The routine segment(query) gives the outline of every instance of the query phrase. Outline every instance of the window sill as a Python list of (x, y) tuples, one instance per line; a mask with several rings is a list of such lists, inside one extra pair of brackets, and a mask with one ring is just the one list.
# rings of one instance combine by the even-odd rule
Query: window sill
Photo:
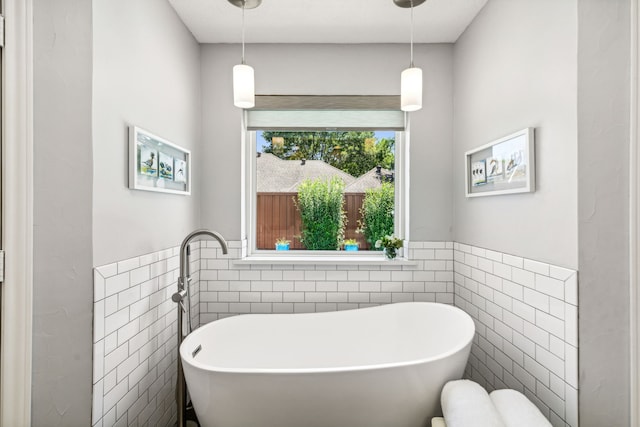
[(377, 254), (372, 256), (362, 255), (297, 255), (255, 255), (232, 261), (235, 265), (335, 265), (380, 266), (384, 265), (393, 266), (416, 266), (418, 262), (399, 257), (393, 260), (388, 260), (382, 255)]

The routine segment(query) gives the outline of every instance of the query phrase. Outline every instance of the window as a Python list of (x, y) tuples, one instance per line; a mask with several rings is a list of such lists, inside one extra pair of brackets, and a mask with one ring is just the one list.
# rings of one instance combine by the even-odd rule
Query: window
[[(403, 163), (406, 136), (404, 130), (404, 113), (380, 104), (380, 98), (388, 99), (397, 97), (275, 97), (280, 104), (287, 105), (286, 98), (305, 99), (312, 108), (262, 108), (257, 97), (257, 109), (248, 111), (245, 117), (246, 128), (245, 165), (245, 235), (248, 241), (248, 254), (274, 253), (287, 255), (331, 253), (345, 255), (357, 249), (360, 255), (377, 252), (374, 242), (387, 233), (406, 238), (404, 225), (405, 201), (404, 190), (407, 173)], [(355, 109), (336, 108), (335, 98), (340, 98), (341, 104), (354, 98), (359, 102), (366, 102), (370, 109)], [(286, 247), (290, 252), (271, 252)], [(327, 105), (319, 110), (318, 105)]]

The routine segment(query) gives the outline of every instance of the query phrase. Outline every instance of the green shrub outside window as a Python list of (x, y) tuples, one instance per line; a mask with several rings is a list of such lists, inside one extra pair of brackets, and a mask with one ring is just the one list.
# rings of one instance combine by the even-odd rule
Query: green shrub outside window
[(364, 235), (366, 241), (370, 244), (371, 250), (383, 250), (375, 247), (375, 242), (383, 237), (394, 233), (394, 203), (395, 197), (393, 184), (385, 182), (380, 188), (366, 190), (364, 201), (361, 210), (362, 220), (359, 222), (360, 230)]
[(328, 179), (304, 180), (298, 188), (298, 196), (294, 200), (301, 217), (302, 226), (300, 240), (308, 250), (338, 250), (344, 239), (344, 231), (346, 223), (346, 217), (343, 207), (343, 195), (345, 184), (339, 177)]

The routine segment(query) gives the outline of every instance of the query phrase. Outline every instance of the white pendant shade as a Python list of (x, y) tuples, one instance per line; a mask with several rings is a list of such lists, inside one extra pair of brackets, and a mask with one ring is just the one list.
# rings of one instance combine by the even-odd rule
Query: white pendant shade
[(420, 110), (422, 107), (422, 70), (416, 67), (412, 67), (404, 70), (401, 75), (401, 110), (409, 112)]
[(255, 107), (255, 95), (254, 74), (254, 70), (251, 66), (244, 64), (240, 64), (233, 67), (233, 81), (234, 101), (234, 105), (239, 108), (247, 109)]

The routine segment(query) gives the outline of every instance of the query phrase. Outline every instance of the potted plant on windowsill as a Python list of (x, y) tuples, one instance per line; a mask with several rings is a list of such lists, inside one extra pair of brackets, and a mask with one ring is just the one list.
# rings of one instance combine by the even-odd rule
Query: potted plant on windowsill
[(275, 243), (275, 249), (279, 251), (288, 251), (290, 247), (290, 241), (283, 237), (284, 238), (278, 238)]
[(392, 235), (390, 236), (388, 235), (383, 237), (375, 242), (375, 248), (383, 248), (386, 257), (392, 260), (396, 258), (397, 254), (397, 250), (403, 246), (402, 240)]
[(344, 242), (344, 250), (347, 251), (358, 251), (359, 249), (359, 245), (356, 239), (346, 239)]

